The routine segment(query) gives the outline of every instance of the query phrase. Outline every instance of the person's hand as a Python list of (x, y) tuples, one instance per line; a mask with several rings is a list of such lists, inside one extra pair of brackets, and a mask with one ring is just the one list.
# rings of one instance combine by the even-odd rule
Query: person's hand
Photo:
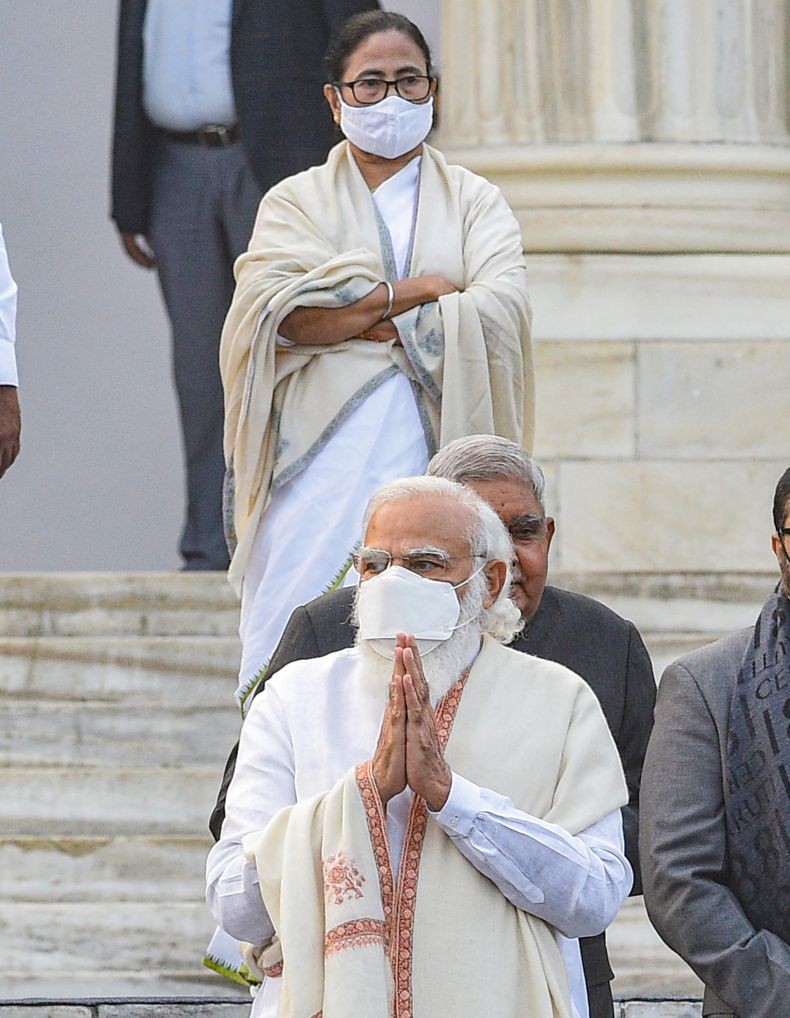
[(20, 448), (21, 419), (17, 388), (13, 386), (0, 386), (0, 479), (14, 462), (19, 454)]
[(399, 339), (399, 334), (396, 327), (392, 321), (388, 320), (382, 320), (359, 333), (357, 338), (380, 343), (387, 342), (395, 339)]
[(382, 803), (386, 806), (390, 799), (402, 792), (406, 786), (406, 712), (403, 687), (403, 661), (398, 662), (397, 657), (390, 686), (389, 699), (384, 715), (377, 745), (372, 761), (372, 772)]
[(425, 303), (438, 300), (440, 297), (459, 292), (459, 288), (440, 275), (425, 275), (418, 278), (423, 286), (425, 295), (422, 302)]
[(418, 649), (414, 637), (398, 634), (396, 645), (396, 664), (399, 655), (404, 673), (402, 682), (406, 709), (406, 778), (409, 786), (415, 794), (422, 796), (431, 810), (437, 812), (445, 805), (451, 789), (452, 774), (446, 762), (440, 745), (435, 716)]
[(152, 269), (155, 265), (155, 260), (146, 244), (145, 248), (138, 239), (138, 235), (133, 233), (122, 232), (120, 234), (123, 246), (129, 257), (137, 264), (146, 269)]

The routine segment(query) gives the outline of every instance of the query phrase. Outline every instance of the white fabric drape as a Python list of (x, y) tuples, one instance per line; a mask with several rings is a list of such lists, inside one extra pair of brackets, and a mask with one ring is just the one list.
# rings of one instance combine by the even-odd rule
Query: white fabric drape
[[(423, 474), (428, 461), (428, 449), (410, 382), (399, 372), (375, 389), (341, 426), (305, 468), (274, 494), (258, 526), (243, 582), (240, 627), (242, 654), (236, 698), (241, 701), (269, 660), (293, 609), (324, 593), (342, 573), (359, 538), (363, 512), (369, 498), (378, 487), (395, 478)], [(373, 198), (389, 232), (399, 279), (404, 276), (408, 259), (419, 175), (420, 156), (375, 190)], [(356, 583), (358, 578), (352, 567), (340, 582)]]
[[(272, 936), (272, 927), (262, 901), (255, 867), (243, 857), (242, 842), (244, 836), (264, 829), (275, 814), (285, 806), (328, 790), (349, 768), (373, 755), (387, 691), (370, 681), (359, 666), (359, 652), (352, 648), (314, 661), (293, 663), (272, 679), (263, 694), (255, 698), (244, 724), (234, 778), (229, 789), (221, 840), (212, 848), (207, 865), (207, 899), (215, 918), (233, 937), (261, 944)], [(492, 881), (510, 902), (552, 924), (566, 968), (574, 1018), (587, 1018), (586, 990), (577, 937), (595, 934), (608, 925), (631, 886), (632, 874), (624, 855), (620, 811), (609, 813), (572, 836), (565, 829), (518, 809), (509, 798), (456, 774), (447, 804), (433, 819), (472, 865)], [(398, 869), (412, 796), (408, 789), (388, 803), (387, 826), (393, 869)], [(278, 979), (269, 979), (257, 995), (252, 1018), (273, 1018), (277, 1013)], [(561, 667), (534, 659), (538, 671), (552, 672)], [(332, 745), (326, 745), (326, 732), (332, 732)]]

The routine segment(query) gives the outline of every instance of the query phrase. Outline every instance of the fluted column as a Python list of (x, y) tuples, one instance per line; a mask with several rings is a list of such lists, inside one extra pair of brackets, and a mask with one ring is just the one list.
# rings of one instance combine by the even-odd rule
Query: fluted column
[[(508, 192), (525, 227), (525, 245), (542, 249), (611, 249), (788, 250), (790, 245), (790, 137), (788, 111), (790, 0), (444, 0), (441, 145), (452, 157), (500, 181)], [(650, 211), (665, 208), (679, 221), (677, 231), (666, 218), (652, 228)], [(552, 237), (546, 210), (565, 209), (557, 236)]]

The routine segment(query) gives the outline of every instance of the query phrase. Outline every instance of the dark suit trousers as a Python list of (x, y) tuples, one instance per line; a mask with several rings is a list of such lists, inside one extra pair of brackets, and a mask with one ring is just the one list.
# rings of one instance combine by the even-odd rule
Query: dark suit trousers
[(172, 327), (174, 379), (178, 397), (186, 464), (187, 512), (179, 548), (187, 569), (227, 569), (228, 559), (222, 523), (223, 450), (223, 398), (218, 361), (220, 333), (234, 290), (232, 268), (235, 258), (247, 248), (261, 194), (239, 142), (224, 148), (211, 148), (159, 138), (155, 166), (149, 239), (155, 255), (161, 287)]

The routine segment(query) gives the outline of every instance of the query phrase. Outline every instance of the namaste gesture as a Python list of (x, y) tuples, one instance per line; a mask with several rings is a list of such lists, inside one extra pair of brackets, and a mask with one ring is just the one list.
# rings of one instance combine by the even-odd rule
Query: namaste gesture
[(395, 660), (388, 701), (372, 763), (373, 776), (384, 805), (408, 786), (425, 800), (431, 811), (440, 811), (448, 798), (452, 781), (451, 771), (444, 758), (439, 741), (435, 718), (419, 652), (414, 637), (399, 632), (396, 642)]

